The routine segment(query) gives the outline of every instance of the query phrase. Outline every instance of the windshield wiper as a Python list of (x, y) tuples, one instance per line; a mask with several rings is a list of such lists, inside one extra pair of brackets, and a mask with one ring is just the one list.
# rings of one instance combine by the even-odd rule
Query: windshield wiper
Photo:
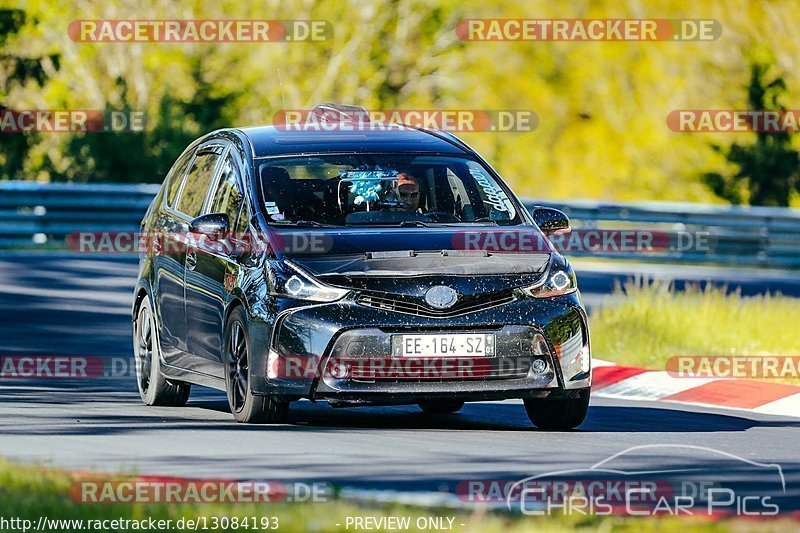
[(424, 221), (414, 220), (409, 221), (395, 222), (385, 222), (379, 221), (363, 223), (348, 223), (346, 227), (372, 227), (376, 228), (385, 227), (428, 227), (430, 224)]
[(328, 228), (337, 228), (343, 226), (332, 224), (322, 223), (317, 221), (311, 220), (299, 220), (292, 223), (285, 225), (296, 227), (305, 227)]
[(428, 227), (429, 225), (428, 223), (423, 221), (417, 220), (410, 220), (408, 221), (404, 221), (399, 224), (400, 227)]

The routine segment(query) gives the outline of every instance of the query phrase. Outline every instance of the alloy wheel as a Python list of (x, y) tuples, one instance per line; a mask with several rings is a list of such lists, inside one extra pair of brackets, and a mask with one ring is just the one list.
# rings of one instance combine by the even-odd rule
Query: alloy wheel
[(153, 361), (153, 325), (152, 316), (148, 308), (143, 307), (140, 312), (137, 327), (138, 347), (136, 356), (137, 370), (137, 377), (142, 394), (146, 394), (149, 388)]
[(246, 338), (242, 331), (242, 325), (238, 322), (233, 323), (230, 339), (228, 369), (231, 384), (232, 406), (237, 412), (242, 410), (246, 401), (248, 388), (249, 374), (247, 347)]

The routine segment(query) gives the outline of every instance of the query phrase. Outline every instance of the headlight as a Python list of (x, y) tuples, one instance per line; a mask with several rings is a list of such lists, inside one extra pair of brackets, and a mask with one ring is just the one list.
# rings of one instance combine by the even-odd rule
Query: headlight
[(297, 266), (287, 261), (282, 262), (268, 269), (268, 277), (269, 293), (273, 296), (319, 302), (331, 302), (341, 299), (351, 291), (344, 289), (330, 286), (320, 282)]
[(572, 268), (566, 260), (558, 256), (554, 256), (544, 281), (532, 286), (521, 289), (526, 295), (537, 298), (546, 298), (564, 295), (571, 293), (577, 290), (577, 282), (575, 274)]

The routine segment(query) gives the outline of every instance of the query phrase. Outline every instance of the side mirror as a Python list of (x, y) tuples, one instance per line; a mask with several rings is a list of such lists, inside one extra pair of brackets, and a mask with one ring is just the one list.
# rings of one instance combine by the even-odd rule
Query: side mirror
[(225, 213), (213, 213), (202, 215), (192, 220), (189, 225), (189, 232), (195, 234), (203, 235), (215, 239), (219, 238), (225, 235), (229, 232), (230, 226), (229, 216)]
[(536, 206), (533, 210), (532, 215), (534, 221), (537, 225), (544, 233), (549, 234), (560, 232), (568, 232), (571, 230), (568, 216), (562, 211), (552, 208)]

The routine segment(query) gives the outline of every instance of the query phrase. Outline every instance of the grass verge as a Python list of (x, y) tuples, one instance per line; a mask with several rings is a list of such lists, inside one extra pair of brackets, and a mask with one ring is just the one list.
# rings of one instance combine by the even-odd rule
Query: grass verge
[[(172, 520), (172, 525), (182, 518), (196, 520), (206, 516), (209, 530), (214, 517), (278, 517), (278, 531), (288, 532), (325, 531), (357, 531), (352, 525), (347, 529), (347, 517), (409, 517), (411, 527), (402, 531), (421, 531), (415, 524), (419, 517), (454, 517), (452, 531), (465, 533), (482, 532), (512, 533), (527, 531), (561, 531), (578, 529), (588, 531), (776, 531), (785, 530), (797, 524), (787, 519), (767, 522), (743, 521), (724, 521), (710, 522), (706, 519), (694, 519), (667, 517), (647, 518), (575, 516), (528, 517), (520, 515), (490, 513), (477, 509), (471, 512), (461, 510), (421, 508), (397, 505), (361, 504), (338, 500), (323, 503), (237, 504), (85, 504), (74, 501), (68, 496), (71, 485), (82, 477), (60, 470), (16, 464), (0, 459), (0, 524), (5, 519), (6, 525), (0, 527), (4, 531), (22, 531), (21, 527), (12, 527), (8, 521), (12, 519), (29, 520), (35, 529), (41, 516), (49, 519), (80, 520), (84, 530), (105, 531), (132, 531), (132, 524), (105, 523), (100, 528), (89, 520)], [(60, 527), (50, 523), (47, 531), (76, 531), (80, 528), (74, 523)], [(216, 531), (245, 531), (266, 530), (250, 527), (233, 527), (229, 524)], [(179, 530), (173, 525), (169, 530)], [(388, 530), (377, 528), (370, 531)]]
[[(633, 281), (615, 289), (615, 303), (595, 310), (590, 318), (593, 356), (622, 364), (663, 370), (669, 357), (681, 355), (737, 356), (778, 355), (800, 355), (800, 299), (776, 295), (744, 297), (738, 292), (727, 293), (723, 288), (693, 286), (677, 293), (668, 282)], [(800, 384), (798, 379), (789, 378), (782, 380), (787, 383)]]

